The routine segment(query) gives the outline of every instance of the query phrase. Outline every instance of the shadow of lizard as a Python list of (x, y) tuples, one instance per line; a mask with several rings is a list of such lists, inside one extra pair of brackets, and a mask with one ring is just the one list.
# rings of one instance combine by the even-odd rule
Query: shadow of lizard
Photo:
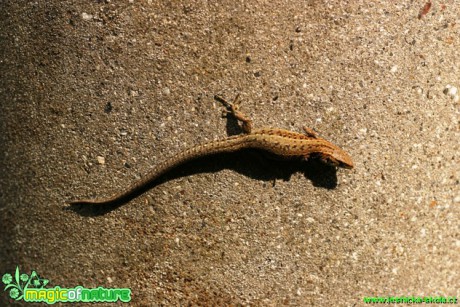
[[(242, 122), (241, 128), (244, 133), (192, 147), (166, 160), (158, 165), (142, 179), (130, 186), (127, 190), (104, 199), (87, 199), (68, 202), (70, 206), (65, 209), (74, 211), (85, 216), (103, 215), (117, 208), (142, 194), (153, 187), (171, 179), (202, 172), (215, 172), (229, 168), (255, 179), (266, 180), (275, 180), (281, 178), (287, 180), (302, 167), (305, 177), (311, 180), (314, 185), (330, 189), (335, 188), (337, 184), (336, 167), (353, 168), (353, 163), (350, 156), (339, 147), (320, 137), (309, 128), (304, 128), (306, 135), (281, 129), (272, 128), (252, 129), (252, 121), (239, 111), (237, 102), (238, 95), (232, 104), (216, 96), (216, 100), (220, 101), (227, 107), (227, 114), (232, 116), (234, 125), (238, 126), (238, 121)], [(275, 158), (268, 167), (258, 168), (253, 157), (249, 158), (248, 152), (262, 151), (266, 155)], [(188, 171), (178, 173), (179, 167)], [(227, 130), (229, 130), (232, 120), (228, 121)]]

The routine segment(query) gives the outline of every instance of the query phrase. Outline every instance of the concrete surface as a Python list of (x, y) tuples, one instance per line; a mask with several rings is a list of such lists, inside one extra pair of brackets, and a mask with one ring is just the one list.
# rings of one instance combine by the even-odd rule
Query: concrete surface
[[(434, 1), (428, 12), (420, 12), (427, 1), (186, 1), (1, 1), (0, 6), (0, 167), (1, 171), (0, 214), (0, 273), (12, 272), (17, 264), (25, 273), (34, 270), (51, 281), (49, 285), (97, 287), (130, 287), (135, 305), (219, 304), (284, 305), (361, 305), (365, 296), (460, 296), (460, 286), (460, 145), (460, 103), (455, 89), (460, 87), (459, 5), (452, 1)], [(271, 126), (300, 131), (305, 124), (348, 151), (357, 166), (352, 170), (331, 171), (318, 163), (296, 164), (269, 161), (259, 153), (247, 152), (206, 158), (184, 165), (152, 189), (127, 204), (103, 214), (68, 211), (66, 201), (83, 197), (107, 196), (139, 178), (159, 161), (189, 146), (235, 133), (234, 127), (220, 116), (221, 106), (213, 98), (216, 93), (230, 100), (239, 92), (244, 100), (242, 109), (254, 119), (256, 126)], [(2, 290), (0, 302), (11, 302)]]

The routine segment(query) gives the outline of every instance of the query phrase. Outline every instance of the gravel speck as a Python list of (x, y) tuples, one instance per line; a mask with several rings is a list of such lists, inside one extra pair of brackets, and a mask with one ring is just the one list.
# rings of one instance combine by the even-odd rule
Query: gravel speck
[(93, 19), (93, 15), (85, 13), (84, 11), (81, 15), (82, 19), (88, 21), (92, 19)]

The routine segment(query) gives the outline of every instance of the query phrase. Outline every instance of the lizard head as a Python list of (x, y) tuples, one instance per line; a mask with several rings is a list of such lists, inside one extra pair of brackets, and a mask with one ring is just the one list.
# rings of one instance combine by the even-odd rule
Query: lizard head
[(354, 167), (353, 162), (350, 156), (343, 150), (338, 147), (334, 146), (332, 152), (325, 153), (321, 153), (319, 157), (322, 161), (330, 165), (331, 165), (344, 168), (351, 169)]

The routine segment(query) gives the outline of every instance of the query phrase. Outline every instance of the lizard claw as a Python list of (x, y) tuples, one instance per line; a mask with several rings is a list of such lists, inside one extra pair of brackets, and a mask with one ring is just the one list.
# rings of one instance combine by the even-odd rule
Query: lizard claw
[(228, 111), (228, 113), (233, 113), (238, 110), (239, 106), (240, 102), (241, 104), (240, 94), (237, 94), (233, 101), (231, 102), (226, 101), (225, 99), (217, 95), (214, 96), (214, 99), (222, 103), (224, 106)]

